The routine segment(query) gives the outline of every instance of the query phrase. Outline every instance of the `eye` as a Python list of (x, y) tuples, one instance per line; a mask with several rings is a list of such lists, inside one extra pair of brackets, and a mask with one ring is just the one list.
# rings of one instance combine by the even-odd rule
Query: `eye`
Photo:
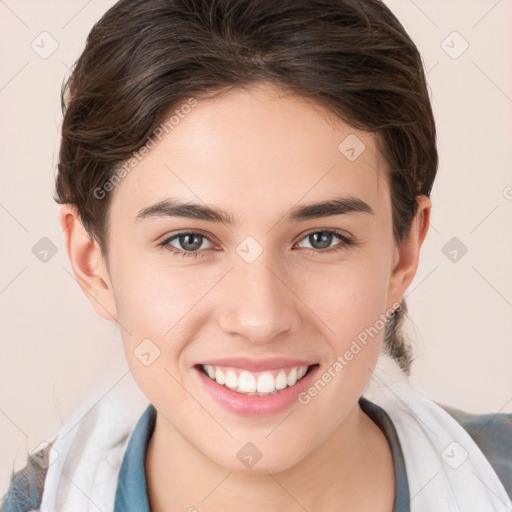
[[(302, 240), (307, 240), (312, 246), (313, 253), (330, 253), (344, 249), (346, 246), (354, 243), (349, 237), (336, 230), (324, 230), (318, 231), (319, 230), (308, 233)], [(334, 247), (327, 249), (336, 239), (341, 240)], [(307, 246), (305, 250), (310, 250)]]
[[(213, 244), (206, 235), (199, 232), (189, 231), (191, 232), (183, 232), (175, 234), (167, 238), (159, 244), (177, 256), (190, 257), (204, 256), (207, 248), (212, 248)], [(302, 249), (316, 253), (330, 253), (344, 249), (346, 246), (354, 244), (355, 242), (337, 230), (317, 230), (305, 235), (299, 244), (304, 240), (308, 240), (313, 247), (311, 249), (306, 247)], [(334, 247), (328, 248), (336, 239), (341, 240)], [(205, 240), (212, 244), (210, 247), (202, 247)], [(173, 241), (176, 245), (172, 245)]]
[[(164, 247), (175, 255), (179, 255), (185, 257), (194, 257), (204, 255), (205, 250), (204, 246), (201, 251), (204, 239), (211, 243), (212, 243), (204, 234), (197, 232), (182, 232), (173, 235), (162, 242), (159, 245)], [(177, 242), (178, 247), (170, 244), (173, 242)]]

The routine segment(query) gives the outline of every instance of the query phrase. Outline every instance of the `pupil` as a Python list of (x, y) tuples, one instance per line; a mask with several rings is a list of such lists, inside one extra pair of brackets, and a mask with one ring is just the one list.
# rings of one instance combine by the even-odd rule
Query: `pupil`
[[(184, 244), (182, 241), (182, 246), (185, 249), (192, 250), (196, 250), (200, 247), (201, 243), (201, 235), (193, 234), (195, 235), (183, 235), (181, 241), (185, 240)], [(188, 241), (190, 238), (195, 239), (195, 244), (194, 242), (190, 242)]]
[[(311, 238), (315, 242), (310, 244), (316, 248), (322, 249), (323, 248), (329, 247), (332, 241), (332, 233), (326, 232), (320, 232), (318, 233), (314, 233), (310, 235), (310, 240)], [(317, 243), (318, 242), (318, 238), (320, 238), (320, 246), (315, 247), (315, 243)]]

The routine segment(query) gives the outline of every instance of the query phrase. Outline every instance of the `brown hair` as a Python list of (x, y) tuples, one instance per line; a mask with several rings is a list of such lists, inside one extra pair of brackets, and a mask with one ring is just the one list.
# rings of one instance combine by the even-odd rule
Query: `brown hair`
[[(56, 186), (56, 202), (75, 205), (86, 230), (100, 244), (103, 255), (107, 258), (109, 193), (99, 198), (94, 191), (106, 185), (118, 168), (148, 141), (170, 110), (191, 97), (201, 98), (213, 92), (260, 82), (270, 82), (327, 106), (338, 117), (358, 129), (374, 133), (389, 167), (388, 177), (391, 193), (394, 242), (399, 245), (408, 231), (417, 209), (416, 195), (430, 195), (438, 164), (435, 125), (421, 58), (415, 45), (397, 19), (380, 0), (154, 0), (121, 0), (106, 12), (89, 33), (86, 45), (61, 93), (64, 116)], [(402, 306), (387, 323), (383, 348), (395, 358), (406, 373), (410, 371), (411, 351), (399, 329), (406, 312), (406, 303), (402, 300)]]

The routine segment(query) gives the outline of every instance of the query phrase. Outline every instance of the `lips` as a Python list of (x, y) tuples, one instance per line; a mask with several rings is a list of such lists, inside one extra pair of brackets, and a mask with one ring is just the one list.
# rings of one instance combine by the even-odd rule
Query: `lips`
[(315, 361), (311, 361), (282, 357), (278, 357), (263, 359), (257, 359), (245, 357), (230, 357), (230, 358), (206, 360), (199, 363), (199, 365), (222, 366), (227, 367), (231, 367), (254, 372), (258, 372), (268, 370), (284, 369), (293, 367), (304, 366), (309, 366), (315, 364)]
[(284, 358), (277, 358), (262, 360), (243, 358), (234, 358), (211, 360), (194, 365), (194, 374), (197, 378), (198, 385), (204, 390), (218, 403), (232, 412), (244, 416), (261, 416), (277, 414), (284, 411), (297, 401), (298, 395), (310, 386), (320, 365), (303, 360)]

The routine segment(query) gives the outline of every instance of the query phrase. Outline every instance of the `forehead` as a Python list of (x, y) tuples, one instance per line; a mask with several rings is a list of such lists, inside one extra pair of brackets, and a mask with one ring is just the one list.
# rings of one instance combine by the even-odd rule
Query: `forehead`
[(361, 196), (378, 211), (380, 202), (387, 201), (386, 164), (376, 145), (375, 135), (354, 129), (316, 102), (269, 85), (261, 85), (248, 88), (235, 88), (213, 98), (198, 100), (197, 104), (180, 112), (180, 106), (173, 106), (174, 117), (172, 128), (137, 164), (116, 188), (112, 201), (112, 209), (134, 220), (139, 210), (168, 196), (215, 205), (235, 215), (237, 219), (252, 218), (257, 209), (260, 222), (267, 213), (273, 216), (285, 204), (289, 208), (298, 203), (310, 202), (340, 195)]

